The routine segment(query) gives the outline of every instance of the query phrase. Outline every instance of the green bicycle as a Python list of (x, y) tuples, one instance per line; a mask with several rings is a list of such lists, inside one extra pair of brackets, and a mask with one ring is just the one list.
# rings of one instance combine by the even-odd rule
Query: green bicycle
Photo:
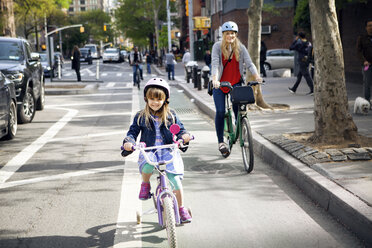
[[(244, 166), (247, 173), (249, 173), (253, 170), (254, 164), (254, 156), (252, 134), (250, 125), (247, 114), (247, 104), (251, 104), (255, 102), (253, 90), (251, 86), (257, 85), (261, 82), (253, 82), (248, 82), (247, 86), (242, 86), (232, 87), (230, 82), (220, 82), (220, 88), (225, 87), (229, 88), (229, 94), (226, 94), (225, 100), (226, 104), (226, 108), (224, 120), (224, 142), (229, 146), (230, 152), (223, 157), (228, 157), (234, 144), (239, 140), (239, 143), (241, 148)], [(238, 115), (236, 118), (236, 125), (233, 124), (232, 110), (232, 106), (229, 100), (229, 95), (233, 104), (238, 104)]]

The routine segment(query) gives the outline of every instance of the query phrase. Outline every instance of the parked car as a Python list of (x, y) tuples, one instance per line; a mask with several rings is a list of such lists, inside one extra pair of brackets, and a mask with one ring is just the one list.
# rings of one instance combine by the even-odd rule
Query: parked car
[(0, 37), (0, 71), (7, 77), (14, 82), (16, 91), (17, 103), (17, 117), (18, 123), (28, 123), (32, 121), (35, 115), (36, 110), (41, 110), (44, 108), (45, 100), (45, 83), (42, 65), (41, 65), (39, 53), (32, 53), (31, 47), (27, 40), (18, 38)]
[(104, 51), (103, 56), (103, 63), (108, 62), (113, 62), (111, 61), (120, 62), (120, 50), (117, 48), (108, 48)]
[(92, 64), (93, 59), (92, 57), (90, 48), (80, 48), (80, 52), (81, 54), (80, 58), (80, 62), (88, 62), (88, 64)]
[(91, 51), (91, 55), (93, 59), (97, 59), (101, 58), (100, 51), (100, 50), (98, 46), (94, 44), (87, 44), (83, 47), (85, 48), (89, 48)]
[(122, 58), (122, 62), (125, 62), (128, 55), (128, 52), (125, 50), (121, 50), (120, 53)]
[[(53, 62), (52, 60), (53, 67), (50, 67), (48, 61), (47, 56), (49, 56), (45, 53), (43, 52), (38, 54), (40, 54), (40, 61), (43, 68), (44, 73), (44, 77), (57, 77), (58, 75), (58, 62), (57, 60), (59, 55), (55, 53), (54, 55)], [(61, 62), (61, 69), (62, 69), (62, 66), (63, 66)], [(62, 70), (61, 71), (61, 75), (62, 74)]]
[(294, 67), (294, 51), (292, 51), (288, 49), (269, 49), (271, 50), (267, 50), (266, 56), (266, 60), (264, 64), (266, 70), (270, 70), (284, 68), (290, 68), (292, 71)]
[(14, 83), (5, 77), (3, 73), (0, 72), (0, 139), (12, 139), (15, 137), (17, 130), (17, 103)]

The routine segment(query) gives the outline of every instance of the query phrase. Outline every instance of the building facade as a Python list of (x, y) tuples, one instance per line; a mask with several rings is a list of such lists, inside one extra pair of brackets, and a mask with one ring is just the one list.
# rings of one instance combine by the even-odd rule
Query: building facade
[(73, 0), (69, 7), (68, 12), (68, 14), (73, 15), (80, 12), (83, 12), (91, 10), (100, 9), (104, 10), (105, 12), (109, 12), (109, 7), (110, 1), (108, 0)]

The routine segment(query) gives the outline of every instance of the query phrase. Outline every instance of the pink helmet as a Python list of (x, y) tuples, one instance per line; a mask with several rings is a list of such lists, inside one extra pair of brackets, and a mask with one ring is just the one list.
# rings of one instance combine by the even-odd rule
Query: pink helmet
[(167, 102), (170, 96), (170, 91), (169, 84), (164, 79), (160, 78), (151, 78), (146, 84), (144, 88), (144, 97), (146, 97), (146, 95), (148, 88), (153, 87), (162, 89), (165, 93), (166, 95), (166, 100)]

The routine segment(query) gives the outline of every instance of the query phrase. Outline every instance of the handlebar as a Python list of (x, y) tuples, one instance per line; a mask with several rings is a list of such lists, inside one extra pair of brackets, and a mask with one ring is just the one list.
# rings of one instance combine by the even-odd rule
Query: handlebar
[[(230, 89), (231, 91), (233, 87), (232, 86), (230, 82), (226, 81), (222, 81), (221, 83), (220, 81), (220, 88), (222, 87), (226, 87)], [(248, 83), (247, 81), (247, 86), (254, 86), (259, 84), (264, 85), (265, 83), (265, 81), (260, 82), (258, 81), (249, 81)]]

